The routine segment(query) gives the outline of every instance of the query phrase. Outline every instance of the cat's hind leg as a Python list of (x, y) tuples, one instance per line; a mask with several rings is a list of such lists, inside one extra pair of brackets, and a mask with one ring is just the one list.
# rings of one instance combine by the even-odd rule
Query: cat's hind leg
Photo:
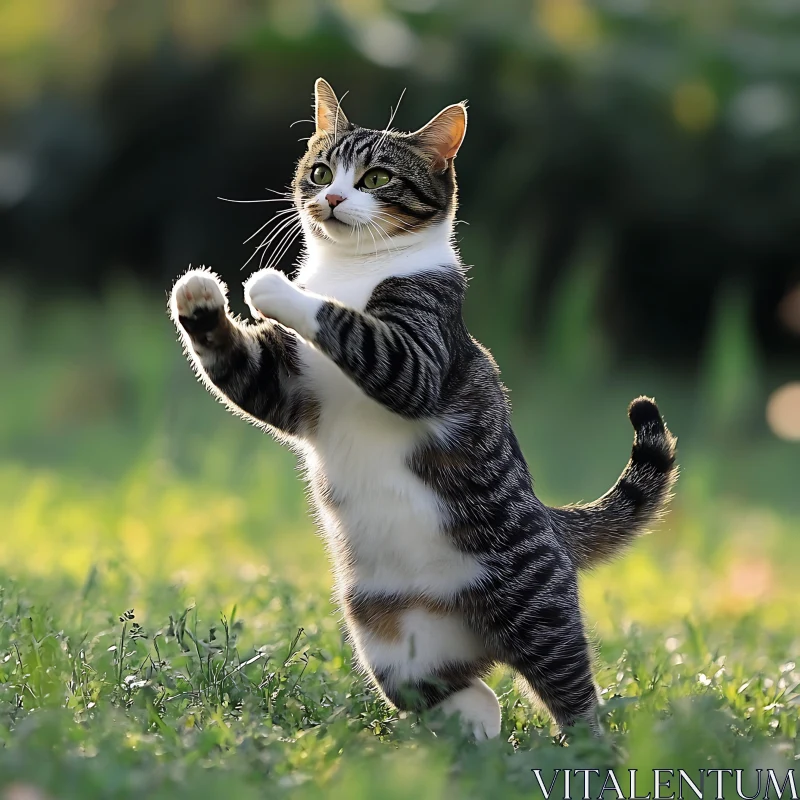
[(576, 619), (560, 630), (552, 649), (541, 648), (538, 653), (517, 656), (512, 665), (520, 676), (524, 689), (528, 689), (546, 707), (561, 730), (565, 732), (578, 721), (586, 721), (595, 735), (602, 735), (602, 729), (599, 722), (597, 688), (592, 675), (590, 651), (580, 620)]
[(542, 543), (532, 542), (528, 550), (520, 550), (520, 563), (513, 565), (512, 577), (501, 580), (495, 575), (496, 587), (488, 604), (482, 595), (474, 596), (468, 608), (470, 622), (482, 635), (494, 657), (517, 671), (525, 688), (546, 707), (562, 731), (585, 719), (596, 734), (601, 732), (597, 714), (598, 698), (592, 671), (591, 651), (582, 620), (575, 569), (567, 555), (559, 548), (546, 541)]

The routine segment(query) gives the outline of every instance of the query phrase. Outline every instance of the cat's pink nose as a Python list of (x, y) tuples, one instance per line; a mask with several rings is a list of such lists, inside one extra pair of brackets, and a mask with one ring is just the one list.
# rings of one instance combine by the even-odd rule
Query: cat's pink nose
[(346, 199), (342, 196), (337, 194), (327, 194), (325, 197), (331, 208), (334, 208)]

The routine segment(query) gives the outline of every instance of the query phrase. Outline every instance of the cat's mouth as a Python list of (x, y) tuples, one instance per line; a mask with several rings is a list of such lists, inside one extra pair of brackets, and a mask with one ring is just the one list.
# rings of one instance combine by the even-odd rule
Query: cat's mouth
[(333, 241), (340, 241), (349, 240), (353, 234), (354, 226), (352, 222), (346, 221), (335, 214), (333, 209), (328, 209), (328, 216), (324, 217), (325, 209), (311, 207), (309, 210), (309, 215), (312, 225), (316, 230), (317, 235)]
[(342, 226), (345, 227), (351, 227), (350, 225), (339, 218), (335, 216), (333, 212), (331, 212), (331, 215), (322, 221), (322, 225), (330, 225), (335, 228)]

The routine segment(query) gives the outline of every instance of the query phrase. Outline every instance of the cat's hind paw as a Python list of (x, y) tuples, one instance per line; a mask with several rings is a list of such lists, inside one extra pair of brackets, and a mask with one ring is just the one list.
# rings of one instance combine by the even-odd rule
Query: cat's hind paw
[(196, 269), (189, 271), (179, 278), (173, 288), (170, 301), (170, 310), (174, 321), (192, 335), (207, 333), (215, 329), (220, 323), (225, 314), (227, 289), (224, 283), (210, 270)]
[(459, 715), (463, 730), (474, 737), (477, 742), (498, 737), (501, 731), (501, 711), (499, 702), (495, 694), (489, 686), (481, 680), (476, 679), (472, 684), (447, 698), (438, 706), (447, 716)]

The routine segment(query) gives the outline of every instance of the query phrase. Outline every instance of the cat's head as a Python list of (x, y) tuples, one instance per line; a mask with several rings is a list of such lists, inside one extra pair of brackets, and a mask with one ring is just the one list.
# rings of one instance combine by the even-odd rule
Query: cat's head
[(309, 139), (307, 151), (298, 163), (293, 184), (294, 200), (308, 235), (331, 244), (351, 246), (357, 241), (380, 241), (417, 233), (454, 218), (457, 201), (454, 160), (465, 135), (467, 120), (465, 104), (450, 105), (413, 134), (361, 128), (347, 119), (331, 86), (321, 78), (315, 83), (315, 134)]

